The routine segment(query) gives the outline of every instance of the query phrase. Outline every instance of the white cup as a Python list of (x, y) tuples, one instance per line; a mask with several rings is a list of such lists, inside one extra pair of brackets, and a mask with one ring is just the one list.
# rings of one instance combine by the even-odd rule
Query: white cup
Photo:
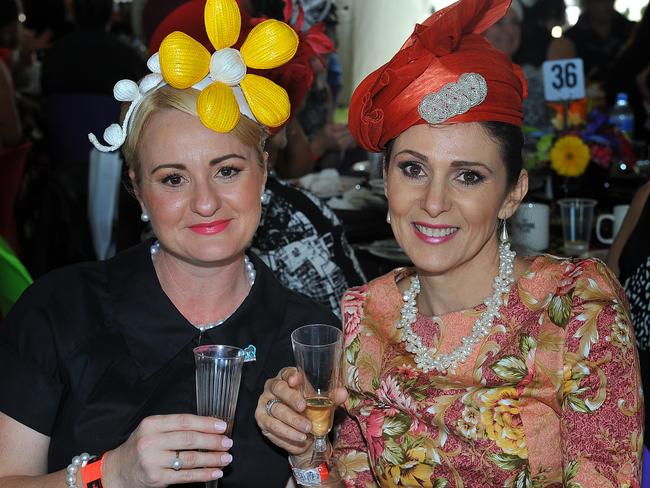
[[(612, 244), (621, 226), (630, 205), (615, 205), (612, 214), (602, 214), (597, 218), (596, 225), (596, 232), (598, 240), (602, 243), (607, 244)], [(606, 220), (612, 220), (612, 237), (604, 237), (601, 232), (601, 224)]]
[(549, 219), (550, 209), (548, 205), (539, 203), (522, 203), (512, 218), (512, 230), (514, 243), (534, 251), (542, 251), (548, 248), (549, 242)]

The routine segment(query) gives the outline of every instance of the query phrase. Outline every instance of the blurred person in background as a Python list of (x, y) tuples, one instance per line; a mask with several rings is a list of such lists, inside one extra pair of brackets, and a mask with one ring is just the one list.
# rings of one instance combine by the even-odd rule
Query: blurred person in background
[(512, 57), (513, 61), (521, 65), (530, 65), (538, 67), (548, 58), (548, 49), (553, 39), (551, 32), (554, 27), (564, 27), (566, 23), (566, 6), (564, 0), (537, 0), (528, 8), (524, 7), (524, 18), (521, 28), (521, 41), (518, 49)]
[(22, 126), (16, 102), (16, 94), (11, 69), (12, 52), (19, 47), (21, 26), (18, 19), (19, 11), (16, 0), (0, 0), (0, 146), (16, 146), (22, 139)]
[[(512, 60), (521, 45), (523, 14), (523, 9), (519, 0), (514, 0), (505, 16), (485, 31), (485, 36), (495, 48), (503, 52)], [(540, 67), (531, 64), (520, 65), (528, 82), (528, 97), (523, 101), (524, 119), (524, 124), (530, 126), (538, 128), (546, 127), (549, 123), (546, 104), (544, 97), (543, 77)]]
[(553, 40), (550, 45), (548, 56), (550, 60), (578, 57), (583, 59), (586, 81), (601, 84), (607, 77), (613, 61), (631, 34), (634, 23), (628, 20), (614, 9), (615, 0), (582, 0), (581, 5), (582, 11), (577, 23), (565, 32), (561, 38)]
[[(75, 30), (57, 41), (46, 53), (43, 60), (42, 85), (43, 95), (63, 93), (87, 93), (111, 96), (114, 84), (121, 79), (140, 79), (146, 72), (145, 61), (137, 51), (109, 32), (113, 8), (113, 0), (74, 0)], [(82, 76), (79, 71), (79, 62), (83, 58), (85, 71)]]

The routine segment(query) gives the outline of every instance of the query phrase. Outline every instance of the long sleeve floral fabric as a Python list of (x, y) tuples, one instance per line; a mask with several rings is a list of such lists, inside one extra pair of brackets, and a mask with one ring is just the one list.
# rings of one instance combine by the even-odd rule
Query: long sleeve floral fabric
[[(413, 272), (402, 268), (346, 293), (341, 304), (344, 316), (344, 382), (350, 394), (346, 407), (348, 412), (335, 443), (335, 453), (345, 484), (350, 487), (545, 487), (639, 487), (643, 431), (643, 404), (636, 347), (624, 292), (605, 264), (596, 260), (571, 260), (542, 256), (533, 260), (529, 270), (513, 285), (488, 336), (457, 369), (455, 374), (425, 373), (415, 367), (413, 356), (405, 350), (396, 326), (403, 300), (396, 282)], [(468, 333), (485, 306), (431, 318), (419, 315), (413, 327), (427, 347), (449, 353)]]

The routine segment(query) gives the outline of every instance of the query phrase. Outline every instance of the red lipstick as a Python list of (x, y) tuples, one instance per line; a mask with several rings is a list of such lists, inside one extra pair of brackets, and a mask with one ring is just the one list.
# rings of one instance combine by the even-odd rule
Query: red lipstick
[[(421, 240), (429, 244), (441, 244), (449, 241), (454, 238), (459, 228), (453, 226), (443, 225), (434, 225), (421, 222), (414, 222), (413, 227), (415, 235)], [(435, 236), (429, 235), (425, 233), (418, 229), (418, 226), (422, 228), (431, 229), (454, 229), (450, 234), (439, 236)]]
[(203, 235), (214, 235), (219, 233), (223, 231), (227, 228), (231, 221), (231, 219), (226, 220), (221, 220), (198, 224), (193, 225), (188, 228), (196, 233)]

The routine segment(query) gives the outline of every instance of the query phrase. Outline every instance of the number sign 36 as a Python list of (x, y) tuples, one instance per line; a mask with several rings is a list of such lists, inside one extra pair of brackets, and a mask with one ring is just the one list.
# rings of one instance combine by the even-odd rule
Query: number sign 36
[(581, 99), (585, 97), (585, 89), (583, 63), (582, 59), (577, 58), (548, 61), (543, 63), (543, 73), (544, 79), (545, 99), (549, 101), (560, 101)]

